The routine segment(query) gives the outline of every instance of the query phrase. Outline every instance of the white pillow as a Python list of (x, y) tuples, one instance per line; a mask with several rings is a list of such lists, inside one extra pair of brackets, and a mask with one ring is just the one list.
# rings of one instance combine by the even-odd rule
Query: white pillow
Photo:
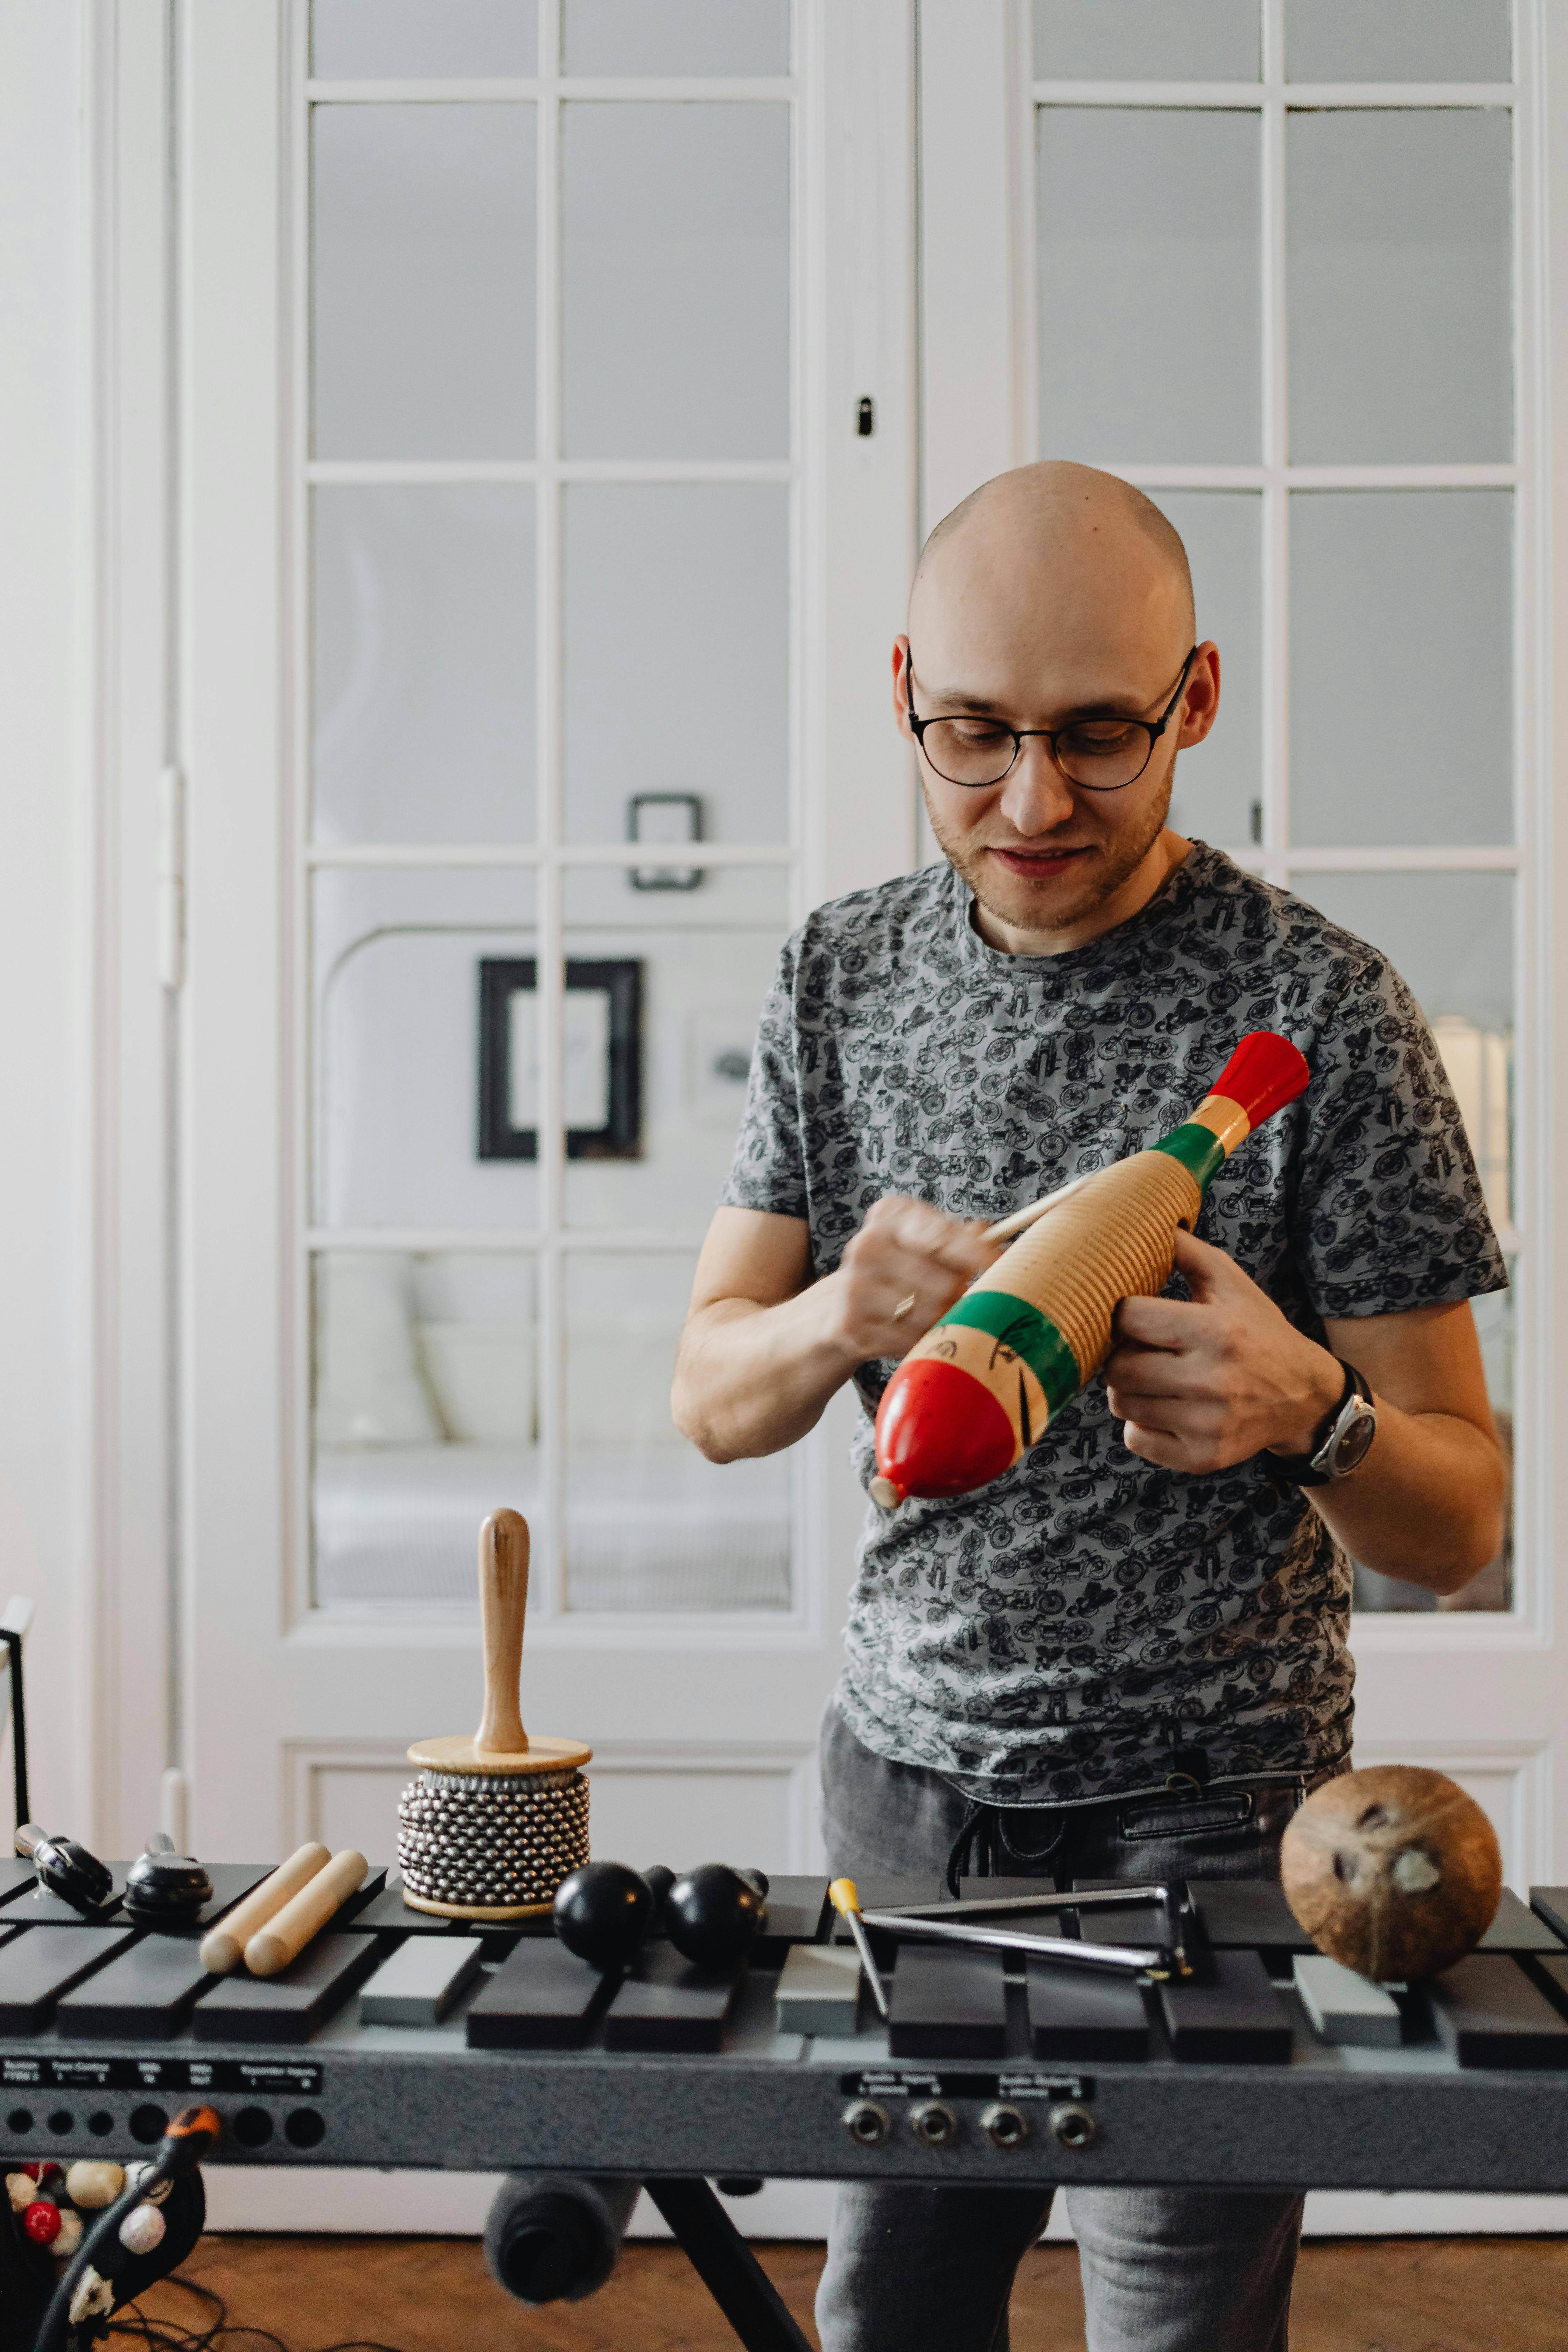
[(537, 1328), (531, 1319), (503, 1322), (421, 1321), (416, 1326), (423, 1366), (447, 1437), (454, 1441), (494, 1446), (526, 1447), (535, 1443)]
[(403, 1253), (333, 1253), (316, 1260), (315, 1433), (320, 1445), (416, 1445), (441, 1443), (443, 1433), (434, 1402), (420, 1369), (411, 1318), (411, 1263)]

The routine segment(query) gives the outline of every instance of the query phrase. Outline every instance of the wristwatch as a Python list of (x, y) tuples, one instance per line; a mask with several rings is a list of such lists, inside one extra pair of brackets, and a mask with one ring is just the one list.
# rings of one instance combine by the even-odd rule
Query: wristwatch
[(1376, 1413), (1369, 1383), (1352, 1365), (1337, 1359), (1343, 1364), (1344, 1384), (1340, 1400), (1315, 1432), (1310, 1451), (1304, 1455), (1269, 1454), (1270, 1465), (1291, 1483), (1303, 1486), (1325, 1486), (1346, 1476), (1363, 1461), (1376, 1433)]

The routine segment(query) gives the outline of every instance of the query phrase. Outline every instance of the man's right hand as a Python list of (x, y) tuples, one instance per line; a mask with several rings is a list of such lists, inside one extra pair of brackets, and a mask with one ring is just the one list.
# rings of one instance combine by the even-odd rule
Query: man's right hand
[(962, 1220), (911, 1199), (893, 1195), (874, 1204), (835, 1273), (811, 1282), (808, 1227), (804, 1220), (731, 1207), (717, 1211), (700, 1260), (671, 1398), (676, 1424), (710, 1459), (720, 1462), (778, 1452), (814, 1427), (830, 1396), (867, 1360), (901, 1357), (996, 1256), (981, 1221)]
[(872, 1359), (900, 1359), (947, 1311), (973, 1278), (995, 1261), (996, 1248), (985, 1240), (985, 1221), (958, 1219), (929, 1204), (894, 1194), (874, 1203), (858, 1233), (847, 1245), (838, 1271), (821, 1285), (825, 1306), (831, 1291), (834, 1329), (857, 1363)]

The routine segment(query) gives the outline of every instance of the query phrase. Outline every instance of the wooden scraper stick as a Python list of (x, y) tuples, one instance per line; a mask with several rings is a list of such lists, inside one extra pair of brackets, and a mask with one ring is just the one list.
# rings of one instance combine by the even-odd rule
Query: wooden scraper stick
[(530, 1570), (530, 1533), (527, 1522), (517, 1511), (502, 1508), (488, 1517), (481, 1531), (479, 1566), (485, 1685), (483, 1714), (475, 1739), (476, 1748), (496, 1756), (526, 1754), (530, 1743), (521, 1717), (519, 1692)]

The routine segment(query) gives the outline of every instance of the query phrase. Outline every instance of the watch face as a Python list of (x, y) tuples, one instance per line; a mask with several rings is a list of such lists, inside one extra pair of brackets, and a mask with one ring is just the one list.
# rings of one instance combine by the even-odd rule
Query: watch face
[(1328, 1466), (1334, 1476), (1342, 1476), (1352, 1470), (1364, 1459), (1375, 1434), (1376, 1423), (1375, 1412), (1363, 1406), (1342, 1432), (1330, 1448), (1331, 1457)]

